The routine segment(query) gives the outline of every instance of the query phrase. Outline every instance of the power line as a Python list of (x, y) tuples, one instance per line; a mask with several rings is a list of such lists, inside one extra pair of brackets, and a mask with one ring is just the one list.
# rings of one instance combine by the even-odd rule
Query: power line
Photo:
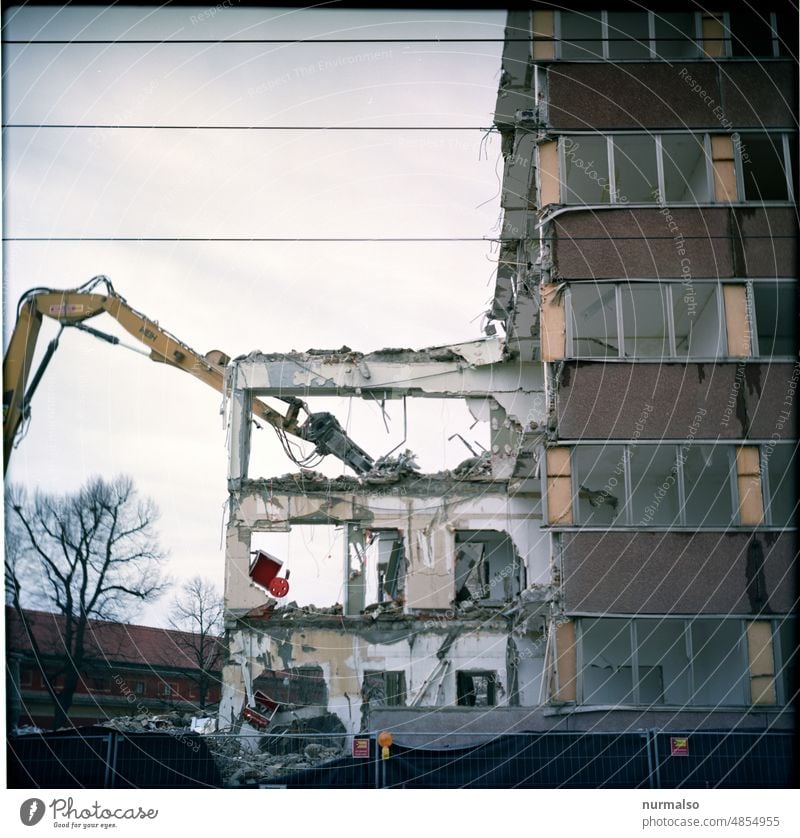
[(1, 238), (3, 242), (256, 242), (279, 243), (293, 242), (312, 243), (333, 243), (340, 242), (347, 243), (396, 242), (400, 243), (411, 242), (506, 242), (518, 240), (492, 237), (275, 237), (221, 236), (217, 237), (177, 236), (152, 237), (148, 236), (9, 236)]
[(185, 125), (170, 124), (166, 125), (148, 124), (88, 124), (66, 123), (3, 123), (2, 129), (64, 129), (77, 130), (81, 129), (102, 130), (222, 130), (226, 131), (237, 130), (260, 131), (485, 131), (496, 131), (494, 127), (470, 126), (360, 126), (280, 125), (276, 126), (264, 125)]
[(269, 44), (278, 45), (301, 44), (406, 44), (479, 43), (491, 43), (553, 41), (547, 37), (499, 38), (389, 38), (317, 39), (313, 38), (299, 39), (243, 39), (233, 38), (211, 39), (33, 39), (3, 39), (1, 43), (5, 45), (160, 45), (185, 44), (196, 45), (221, 44)]
[[(507, 243), (520, 242), (520, 238), (489, 237), (275, 237), (241, 236), (37, 236), (2, 236), (2, 242), (182, 242), (301, 243), (397, 243), (478, 242)], [(578, 236), (560, 237), (546, 236), (544, 240), (565, 246), (577, 241), (674, 241), (674, 236), (628, 236), (609, 235), (605, 236)], [(742, 236), (742, 240), (763, 239), (773, 240), (782, 239), (797, 239), (793, 234), (757, 234)], [(740, 240), (736, 235), (696, 235), (681, 237), (685, 240)]]

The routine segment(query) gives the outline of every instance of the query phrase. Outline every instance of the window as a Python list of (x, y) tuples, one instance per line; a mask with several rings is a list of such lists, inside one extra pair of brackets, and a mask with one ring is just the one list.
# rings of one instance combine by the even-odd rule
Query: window
[(746, 685), (749, 674), (742, 621), (699, 618), (690, 620), (660, 618), (656, 619), (584, 618), (579, 621), (580, 685), (579, 702), (588, 705), (664, 705), (682, 707), (689, 705), (717, 707), (730, 705), (742, 706), (747, 703)]
[(562, 12), (560, 16), (561, 36), (561, 59), (597, 59), (603, 57), (603, 45), (602, 36), (603, 26), (601, 13)]
[(728, 14), (728, 33), (730, 54), (735, 57), (769, 57), (775, 54), (773, 39), (773, 21), (771, 12), (742, 7), (732, 9)]
[(768, 523), (774, 526), (797, 526), (797, 505), (798, 501), (796, 473), (797, 463), (795, 443), (764, 445), (762, 457), (762, 480), (765, 473), (769, 496), (765, 500)]
[(749, 201), (787, 200), (789, 196), (789, 167), (786, 163), (783, 134), (740, 134), (738, 144), (743, 174), (745, 198)]
[(795, 337), (797, 319), (796, 284), (790, 283), (754, 282), (752, 286), (752, 297), (755, 314), (755, 327), (757, 342), (755, 353), (763, 357), (782, 356), (790, 357), (795, 355)]
[(655, 12), (633, 11), (583, 12), (562, 11), (558, 17), (560, 28), (560, 58), (566, 60), (597, 60), (605, 58), (613, 60), (650, 60), (653, 56), (668, 59), (697, 57), (699, 53), (697, 39), (697, 16), (692, 12)]
[(159, 689), (159, 693), (161, 697), (168, 698), (178, 698), (178, 685), (174, 682), (161, 682)]
[(663, 134), (661, 138), (664, 186), (663, 195), (666, 203), (703, 203), (711, 200), (711, 187), (707, 162), (707, 157), (702, 135), (686, 134)]
[(456, 531), (455, 599), (459, 605), (469, 602), (476, 604), (501, 604), (517, 596), (524, 586), (524, 568), (511, 539), (506, 532), (492, 531), (464, 531)]
[(620, 283), (597, 283), (588, 281), (570, 283), (567, 296), (567, 329), (572, 358), (714, 358), (726, 355), (726, 337), (723, 317), (720, 312), (722, 301), (717, 283), (660, 283), (642, 282)]
[(136, 681), (134, 684), (134, 692), (138, 695), (144, 695), (146, 692), (146, 685), (144, 681)]
[(456, 675), (457, 701), (458, 706), (481, 707), (495, 706), (497, 702), (497, 676), (495, 672), (487, 671), (458, 671)]
[(19, 680), (20, 687), (29, 687), (33, 686), (33, 670), (29, 667), (21, 667), (20, 672), (20, 682)]
[(587, 204), (608, 203), (610, 199), (610, 186), (608, 157), (609, 153), (607, 138), (603, 136), (591, 135), (562, 138), (562, 144), (564, 159), (564, 175), (562, 179), (565, 190), (564, 199), (566, 203)]
[(405, 673), (401, 671), (365, 671), (362, 688), (362, 696), (365, 702), (369, 703), (371, 707), (386, 706), (406, 706), (406, 690)]
[(728, 527), (736, 524), (736, 496), (735, 445), (694, 442), (679, 444), (577, 445), (572, 447), (573, 515), (576, 524), (601, 527), (632, 526)]
[[(561, 141), (562, 165), (562, 201), (567, 204), (591, 205), (612, 203), (695, 204), (738, 200), (755, 201), (786, 201), (790, 199), (791, 173), (795, 164), (794, 147), (787, 135), (745, 132), (732, 134), (667, 133), (658, 135), (639, 133), (604, 135), (592, 134), (562, 136)], [(730, 167), (730, 176), (720, 179), (719, 191), (715, 192), (714, 173), (726, 165)], [(719, 148), (712, 160), (712, 147)]]
[(734, 505), (733, 500), (735, 488), (734, 448), (730, 446), (696, 443), (682, 448), (683, 481), (685, 489), (685, 500), (683, 508), (683, 519), (686, 526), (727, 526), (734, 523)]

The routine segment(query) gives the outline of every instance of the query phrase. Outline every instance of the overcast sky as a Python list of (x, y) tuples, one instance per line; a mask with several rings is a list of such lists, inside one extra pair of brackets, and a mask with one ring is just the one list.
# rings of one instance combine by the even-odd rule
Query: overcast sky
[[(490, 136), (481, 155), (481, 131), (294, 131), (290, 132), (7, 128), (4, 133), (5, 236), (481, 237), (498, 234), (500, 137)], [(490, 243), (236, 243), (6, 242), (4, 248), (4, 347), (21, 293), (35, 285), (69, 289), (103, 273), (129, 302), (201, 353), (217, 347), (234, 356), (253, 350), (282, 351), (348, 346), (365, 352), (387, 346), (421, 347), (477, 338), (493, 287), (493, 253)], [(499, 78), (501, 44), (361, 44), (6, 45), (3, 52), (4, 123), (212, 125), (490, 126)], [(161, 508), (160, 539), (170, 554), (169, 572), (178, 579), (199, 573), (222, 584), (224, 557), (221, 544), (227, 461), (218, 394), (192, 378), (69, 329), (36, 395), (29, 432), (13, 455), (7, 480), (53, 491), (72, 491), (93, 475), (127, 473)], [(4, 39), (121, 39), (502, 37), (505, 15), (500, 12), (419, 12), (259, 9), (58, 8), (10, 9), (4, 20)], [(427, 471), (455, 464), (469, 454), (452, 432), (485, 442), (462, 403), (409, 402), (409, 442)], [(307, 551), (308, 532), (293, 533), (292, 599), (333, 603), (340, 591), (341, 548), (323, 531)], [(336, 413), (355, 440), (377, 458), (402, 440), (402, 405), (391, 404), (389, 435), (376, 405), (337, 399), (313, 405)], [(258, 434), (251, 477), (296, 471), (269, 430)], [(160, 623), (164, 605), (143, 611), (139, 621)], [(91, 323), (104, 331), (125, 335), (109, 317)], [(58, 328), (47, 322), (40, 337), (39, 354)], [(334, 460), (324, 467), (331, 475), (343, 470)]]

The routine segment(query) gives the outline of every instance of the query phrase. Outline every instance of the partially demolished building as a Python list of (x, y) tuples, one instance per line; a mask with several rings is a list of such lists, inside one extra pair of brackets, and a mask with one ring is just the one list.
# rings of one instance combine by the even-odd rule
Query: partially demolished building
[[(503, 140), (503, 226), (490, 336), (436, 349), (247, 356), (229, 366), (230, 509), (226, 559), (227, 661), (220, 715), (225, 727), (328, 716), (348, 732), (385, 728), (430, 733), (568, 729), (788, 727), (793, 682), (795, 583), (795, 394), (800, 373), (795, 354), (797, 220), (791, 173), (798, 171), (793, 115), (797, 64), (780, 34), (795, 31), (780, 12), (703, 11), (689, 3), (662, 13), (575, 3), (572, 11), (541, 4), (509, 14), (495, 124)], [(491, 424), (491, 450), (454, 470), (425, 476), (410, 468), (328, 480), (309, 473), (267, 480), (248, 476), (251, 397), (329, 396), (463, 398), (474, 416)], [(251, 534), (321, 524), (343, 527), (343, 603), (327, 610), (281, 609), (252, 581)]]

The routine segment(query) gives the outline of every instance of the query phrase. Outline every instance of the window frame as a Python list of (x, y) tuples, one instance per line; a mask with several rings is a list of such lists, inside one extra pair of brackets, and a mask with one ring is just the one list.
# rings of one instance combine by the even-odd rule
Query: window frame
[[(795, 198), (793, 180), (791, 145), (789, 141), (790, 130), (784, 129), (760, 129), (731, 131), (689, 130), (663, 130), (655, 133), (622, 129), (602, 133), (595, 131), (565, 132), (557, 136), (557, 151), (559, 170), (559, 200), (561, 205), (567, 207), (663, 207), (667, 206), (688, 207), (712, 205), (726, 206), (735, 205), (785, 206), (794, 204)], [(684, 135), (697, 137), (699, 145), (703, 145), (708, 199), (689, 201), (665, 200), (666, 190), (663, 155), (663, 137), (668, 135)], [(564, 143), (568, 140), (573, 143), (581, 137), (603, 138), (606, 142), (606, 154), (608, 170), (608, 190), (609, 200), (598, 203), (583, 203), (568, 200), (566, 148)], [(657, 191), (658, 200), (642, 202), (626, 200), (618, 194), (617, 185), (615, 138), (633, 135), (644, 136), (653, 140), (656, 157)], [(745, 180), (742, 156), (742, 143), (746, 143), (746, 136), (769, 135), (781, 138), (780, 147), (783, 159), (783, 170), (786, 183), (787, 199), (747, 200), (745, 193)], [(711, 135), (718, 136), (740, 137), (741, 142), (732, 141), (737, 192), (737, 201), (718, 201), (715, 196), (713, 159), (711, 145)]]
[[(639, 58), (614, 58), (609, 55), (609, 34), (608, 11), (604, 10), (600, 11), (600, 40), (602, 57), (566, 58), (562, 57), (562, 16), (565, 12), (569, 14), (581, 14), (580, 11), (563, 9), (555, 11), (554, 22), (555, 59), (563, 61), (616, 61), (637, 63), (646, 61), (659, 60), (665, 61), (678, 59), (661, 59), (658, 52), (658, 43), (669, 39), (657, 39), (655, 33), (655, 18), (656, 12), (648, 10), (648, 40), (637, 42), (647, 46), (649, 56)], [(683, 60), (695, 60), (705, 58), (702, 46), (702, 24), (700, 11), (687, 10), (694, 16), (694, 32), (691, 38), (694, 45), (694, 55), (682, 56)], [(772, 19), (773, 29), (773, 50), (775, 50), (774, 14)], [(581, 16), (585, 17), (593, 12), (589, 11)], [(641, 9), (635, 9), (634, 12), (641, 12)], [(727, 36), (726, 43), (731, 39)], [(613, 38), (612, 40), (625, 40)]]
[[(736, 362), (764, 359), (774, 361), (794, 362), (798, 359), (793, 355), (761, 354), (758, 337), (757, 315), (754, 291), (756, 285), (779, 284), (789, 287), (795, 286), (796, 280), (788, 277), (768, 278), (734, 278), (727, 279), (692, 278), (691, 286), (713, 286), (716, 300), (717, 316), (720, 329), (719, 339), (723, 351), (718, 355), (678, 354), (674, 315), (675, 288), (680, 291), (685, 283), (679, 278), (662, 279), (646, 278), (595, 280), (567, 280), (564, 295), (565, 317), (565, 359), (599, 362), (643, 362), (647, 363), (696, 362)], [(664, 356), (625, 354), (625, 339), (635, 339), (635, 333), (627, 333), (622, 303), (623, 288), (628, 287), (632, 289), (642, 285), (657, 286), (665, 292), (668, 304), (666, 308), (666, 343), (669, 351)], [(572, 291), (574, 287), (599, 287), (609, 285), (615, 286), (615, 332), (613, 338), (617, 344), (617, 355), (590, 355), (576, 351), (575, 341), (581, 337), (575, 330), (576, 311), (573, 304)], [(729, 355), (727, 351), (728, 340), (724, 301), (722, 290), (725, 285), (745, 286), (746, 291), (750, 336), (751, 354), (745, 357)]]
[[(696, 704), (697, 684), (692, 627), (696, 622), (712, 622), (718, 624), (735, 620), (739, 628), (736, 652), (741, 667), (738, 678), (739, 704), (713, 704), (714, 709), (728, 710), (739, 707), (753, 707), (750, 691), (750, 672), (747, 649), (747, 619), (738, 617), (700, 616), (691, 617), (666, 615), (647, 617), (635, 617), (613, 614), (596, 615), (584, 614), (576, 617), (576, 668), (577, 674), (576, 705), (586, 707), (600, 707), (609, 705), (586, 703), (584, 676), (585, 666), (584, 641), (584, 623), (589, 620), (614, 619), (625, 619), (629, 626), (630, 657), (633, 683), (631, 692), (632, 704), (614, 705), (621, 707), (642, 707), (659, 710), (679, 707), (683, 709), (708, 707), (713, 705)], [(690, 702), (682, 704), (671, 704), (666, 701), (655, 704), (642, 702), (640, 690), (641, 683), (638, 636), (639, 623), (656, 621), (661, 622), (680, 620), (683, 626), (682, 634), (687, 658), (689, 662), (687, 677)], [(775, 643), (778, 633), (777, 621), (773, 620), (773, 654), (776, 682), (777, 707), (787, 706), (785, 696), (788, 691), (783, 686), (783, 678), (778, 685), (779, 642)]]
[[(640, 531), (661, 529), (693, 531), (722, 529), (726, 530), (742, 526), (740, 522), (736, 461), (736, 448), (740, 446), (741, 442), (694, 439), (689, 444), (684, 440), (643, 440), (629, 441), (587, 440), (581, 443), (572, 443), (568, 446), (570, 453), (570, 476), (572, 496), (572, 521), (571, 528), (613, 530), (624, 529)], [(630, 462), (631, 448), (673, 448), (676, 472), (675, 482), (679, 505), (677, 519), (670, 524), (635, 521), (633, 514)], [(715, 449), (720, 448), (726, 453), (728, 462), (728, 489), (732, 515), (730, 523), (694, 525), (687, 523), (684, 468), (686, 452), (695, 446), (711, 446)], [(578, 473), (576, 458), (576, 450), (587, 445), (609, 449), (621, 449), (620, 459), (623, 464), (622, 481), (618, 480), (614, 487), (618, 491), (621, 483), (622, 491), (619, 510), (615, 516), (623, 518), (618, 522), (601, 525), (581, 520), (579, 499), (578, 495), (582, 478)], [(685, 449), (684, 456), (681, 456), (681, 449)]]
[(791, 439), (771, 441), (769, 445), (763, 444), (759, 446), (759, 464), (761, 476), (761, 484), (762, 500), (764, 511), (764, 524), (771, 527), (794, 530), (798, 525), (797, 520), (800, 516), (800, 506), (795, 505), (795, 522), (781, 522), (775, 523), (773, 519), (772, 496), (768, 463), (767, 448), (771, 445), (773, 450), (778, 447), (795, 448), (795, 457), (800, 456), (800, 442)]
[[(487, 708), (500, 706), (498, 699), (500, 681), (497, 670), (479, 669), (468, 669), (462, 670), (460, 669), (455, 671), (455, 705), (460, 708), (467, 708), (479, 710), (484, 710)], [(488, 682), (487, 699), (491, 696), (492, 702), (485, 705), (481, 704), (470, 704), (461, 702), (462, 695), (459, 690), (459, 682), (461, 676), (467, 676), (474, 678), (475, 676), (486, 677)]]

